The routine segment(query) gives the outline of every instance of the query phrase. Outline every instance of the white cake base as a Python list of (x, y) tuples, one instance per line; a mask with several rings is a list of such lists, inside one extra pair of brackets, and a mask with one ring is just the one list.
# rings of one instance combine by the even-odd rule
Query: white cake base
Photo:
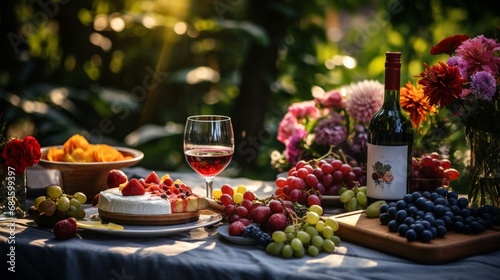
[(98, 209), (101, 210), (112, 213), (122, 214), (145, 215), (168, 215), (172, 213), (171, 205), (169, 201), (158, 196), (153, 195), (147, 192), (143, 195), (129, 196), (123, 196), (118, 188), (112, 188), (101, 192), (99, 196), (98, 205)]

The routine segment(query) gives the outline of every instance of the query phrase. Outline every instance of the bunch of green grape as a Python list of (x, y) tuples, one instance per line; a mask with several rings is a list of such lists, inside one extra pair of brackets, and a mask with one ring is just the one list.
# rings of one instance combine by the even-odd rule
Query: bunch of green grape
[(314, 257), (320, 254), (321, 252), (332, 253), (336, 246), (340, 245), (340, 238), (333, 233), (338, 230), (339, 226), (338, 222), (332, 217), (322, 218), (323, 210), (320, 205), (311, 205), (309, 210), (298, 222), (288, 226), (283, 230), (274, 231), (271, 236), (273, 241), (266, 246), (266, 252), (271, 255), (276, 256), (280, 256), (287, 259), (292, 257), (301, 258), (307, 254)]
[(351, 212), (349, 211), (361, 210), (366, 209), (368, 205), (367, 192), (367, 186), (356, 186), (350, 189), (343, 187), (339, 189), (340, 200), (343, 204), (346, 211)]
[(65, 194), (60, 186), (56, 185), (52, 185), (46, 188), (46, 196), (40, 196), (36, 198), (33, 205), (39, 213), (49, 217), (54, 215), (74, 217), (82, 220), (85, 216), (85, 211), (82, 205), (88, 200), (85, 194), (81, 192), (75, 192), (72, 196)]

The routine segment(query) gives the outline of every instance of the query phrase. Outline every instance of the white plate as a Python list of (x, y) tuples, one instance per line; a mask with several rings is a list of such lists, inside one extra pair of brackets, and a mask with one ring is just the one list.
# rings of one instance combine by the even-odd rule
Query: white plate
[(229, 241), (233, 243), (234, 243), (242, 245), (250, 245), (257, 244), (258, 241), (256, 239), (252, 238), (237, 236), (233, 236), (229, 235), (228, 231), (229, 225), (224, 225), (217, 228), (217, 233)]
[[(128, 225), (124, 225), (124, 230), (110, 230), (99, 228), (86, 228), (85, 230), (116, 236), (125, 237), (148, 237), (161, 236), (172, 235), (188, 231), (194, 229), (208, 226), (216, 224), (222, 220), (222, 215), (216, 213), (210, 214), (202, 213), (197, 221), (195, 221), (183, 224), (158, 226), (148, 226)], [(89, 213), (87, 211), (87, 216)]]

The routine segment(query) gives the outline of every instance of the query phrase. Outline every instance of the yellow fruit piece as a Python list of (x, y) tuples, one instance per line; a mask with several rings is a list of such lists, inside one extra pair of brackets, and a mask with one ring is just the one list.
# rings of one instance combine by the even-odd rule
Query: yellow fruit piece
[(78, 162), (93, 162), (94, 160), (94, 155), (91, 150), (85, 150), (82, 148), (76, 148), (71, 154), (73, 161)]
[(246, 186), (242, 185), (239, 185), (236, 190), (236, 193), (239, 193), (244, 194), (247, 190)]
[(315, 212), (316, 213), (320, 216), (323, 215), (323, 210), (321, 206), (317, 205), (313, 205), (309, 207), (309, 211)]
[(36, 198), (33, 205), (34, 205), (34, 206), (37, 210), (39, 205), (42, 201), (46, 200), (46, 197), (45, 196), (40, 196)]
[(240, 204), (243, 200), (243, 194), (241, 193), (235, 193), (233, 196), (233, 200), (236, 204)]
[(119, 151), (112, 147), (108, 145), (104, 144), (98, 144), (94, 146), (93, 152), (94, 160), (97, 162), (108, 162), (117, 161), (125, 159), (125, 157)]
[(325, 226), (323, 229), (322, 234), (325, 239), (329, 239), (333, 237), (334, 236), (334, 232), (332, 228), (329, 226)]
[(171, 178), (169, 174), (167, 174), (163, 175), (160, 179), (160, 182), (163, 182), (168, 179)]
[(103, 224), (101, 221), (77, 221), (77, 226), (84, 229), (87, 228), (94, 228), (112, 230), (120, 230), (120, 231), (124, 229), (124, 227), (120, 225), (112, 223)]
[(81, 135), (77, 134), (75, 134), (67, 140), (64, 144), (62, 149), (65, 154), (72, 154), (75, 149), (80, 148), (86, 149), (89, 145), (90, 145), (86, 139), (86, 138)]
[(212, 191), (212, 195), (213, 199), (218, 200), (222, 195), (222, 191), (219, 189), (215, 189)]
[(174, 182), (174, 185), (178, 184), (176, 185), (182, 185), (183, 184), (181, 180), (180, 179), (176, 179)]
[(72, 196), (75, 198), (82, 204), (84, 204), (87, 200), (87, 198), (85, 194), (81, 192), (77, 192)]
[(81, 135), (75, 134), (66, 141), (61, 149), (54, 147), (50, 148), (47, 154), (47, 159), (51, 161), (76, 162), (106, 162), (117, 161), (132, 158), (131, 156), (126, 156), (110, 145), (104, 144), (91, 144)]
[(47, 154), (47, 159), (50, 161), (63, 161), (65, 155), (62, 149), (59, 149), (55, 147), (51, 147), (53, 148), (50, 148)]
[(319, 220), (319, 215), (315, 212), (310, 211), (306, 213), (306, 222), (307, 222), (311, 225), (316, 225)]
[(327, 217), (329, 218), (326, 218), (324, 222), (325, 222), (325, 225), (331, 227), (333, 231), (334, 232), (338, 230), (339, 226), (338, 222), (332, 217)]
[(320, 221), (317, 222), (315, 226), (316, 230), (319, 232), (323, 232), (324, 228), (325, 228), (325, 224), (324, 222), (320, 220)]
[(128, 181), (129, 180), (126, 181), (123, 183), (119, 185), (119, 189), (120, 191), (127, 185)]

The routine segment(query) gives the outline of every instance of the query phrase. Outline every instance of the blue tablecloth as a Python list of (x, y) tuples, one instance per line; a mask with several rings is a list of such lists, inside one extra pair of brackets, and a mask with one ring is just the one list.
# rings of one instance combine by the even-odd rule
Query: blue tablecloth
[[(309, 279), (427, 279), (497, 279), (500, 274), (500, 251), (466, 258), (459, 261), (438, 265), (425, 265), (390, 255), (343, 241), (333, 254), (322, 253), (316, 257), (305, 256), (299, 259), (284, 259), (267, 255), (264, 249), (256, 245), (248, 246), (231, 243), (219, 236), (215, 226), (197, 229), (173, 235), (154, 237), (117, 237), (86, 230), (80, 231), (78, 237), (63, 241), (55, 240), (50, 229), (41, 229), (29, 226), (30, 219), (18, 219), (15, 226), (5, 222), (0, 224), (0, 279), (166, 279), (278, 279), (282, 280)], [(242, 184), (262, 195), (272, 193), (273, 189), (272, 183), (239, 178), (233, 179), (220, 177), (216, 181), (216, 187), (225, 182), (234, 185)], [(195, 174), (171, 173), (172, 177), (181, 179), (203, 194), (203, 180)], [(149, 171), (140, 169), (129, 169), (127, 174), (141, 176)], [(7, 262), (13, 257), (15, 265), (15, 273), (8, 270), (11, 265)]]

